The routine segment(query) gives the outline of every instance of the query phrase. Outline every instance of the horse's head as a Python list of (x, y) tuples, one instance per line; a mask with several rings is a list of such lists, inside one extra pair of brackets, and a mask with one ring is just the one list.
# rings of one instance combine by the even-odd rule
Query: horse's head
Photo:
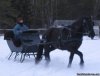
[(84, 33), (85, 33), (90, 37), (92, 38), (90, 39), (93, 39), (95, 35), (93, 27), (94, 25), (94, 23), (91, 17), (92, 16), (85, 16), (87, 17), (83, 17), (83, 23)]

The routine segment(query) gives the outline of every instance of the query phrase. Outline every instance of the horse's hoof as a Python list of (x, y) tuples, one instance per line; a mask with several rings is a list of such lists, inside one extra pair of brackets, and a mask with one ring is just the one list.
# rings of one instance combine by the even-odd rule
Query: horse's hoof
[(70, 68), (71, 66), (71, 64), (67, 64), (69, 65), (66, 67)]
[(45, 59), (46, 61), (47, 66), (50, 62), (50, 59)]
[(84, 62), (80, 63), (81, 68), (85, 67), (84, 66)]
[(35, 64), (38, 64), (40, 61), (35, 60)]
[(40, 59), (35, 59), (35, 64), (40, 64), (38, 63), (42, 60)]

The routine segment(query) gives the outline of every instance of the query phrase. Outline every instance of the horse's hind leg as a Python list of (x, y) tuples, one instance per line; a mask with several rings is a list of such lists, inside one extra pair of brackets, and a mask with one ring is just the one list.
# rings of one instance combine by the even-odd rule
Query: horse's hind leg
[(42, 58), (43, 50), (44, 46), (43, 45), (39, 45), (38, 49), (37, 50), (37, 54), (35, 60), (35, 62), (36, 64), (40, 62)]
[(44, 54), (45, 56), (45, 60), (48, 62), (50, 62), (50, 57), (49, 53), (50, 53), (49, 49), (47, 50), (48, 49), (44, 49), (46, 50)]
[(69, 60), (68, 67), (71, 67), (72, 62), (74, 55), (75, 54), (71, 52), (70, 55)]
[(45, 58), (45, 59), (47, 62), (48, 64), (50, 61), (50, 52), (54, 50), (55, 48), (55, 47), (51, 45), (47, 45), (45, 48), (45, 54), (44, 52)]
[(83, 66), (84, 64), (83, 56), (82, 52), (81, 52), (77, 50), (75, 53), (76, 54), (80, 56), (80, 65)]

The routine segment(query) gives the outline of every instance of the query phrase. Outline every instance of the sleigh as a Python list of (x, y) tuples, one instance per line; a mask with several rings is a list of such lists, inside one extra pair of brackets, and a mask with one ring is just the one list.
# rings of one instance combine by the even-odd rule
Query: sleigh
[(15, 37), (13, 33), (13, 31), (7, 31), (4, 35), (4, 40), (6, 40), (9, 48), (10, 48), (11, 52), (10, 56), (8, 58), (9, 60), (12, 56), (13, 54), (14, 56), (14, 60), (16, 60), (16, 59), (20, 54), (20, 62), (23, 62), (25, 59), (25, 57), (30, 57), (30, 55), (33, 55), (35, 58), (37, 51), (39, 45), (37, 44), (39, 44), (41, 40), (40, 39), (39, 32), (37, 31), (26, 31), (21, 34), (21, 39), (19, 40), (15, 39)]

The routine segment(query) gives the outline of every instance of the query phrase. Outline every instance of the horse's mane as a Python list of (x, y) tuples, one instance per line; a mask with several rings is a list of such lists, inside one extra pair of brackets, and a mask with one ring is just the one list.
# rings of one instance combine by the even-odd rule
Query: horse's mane
[(81, 22), (82, 24), (82, 18), (77, 19), (76, 21), (71, 24), (71, 27), (75, 27), (80, 25)]

